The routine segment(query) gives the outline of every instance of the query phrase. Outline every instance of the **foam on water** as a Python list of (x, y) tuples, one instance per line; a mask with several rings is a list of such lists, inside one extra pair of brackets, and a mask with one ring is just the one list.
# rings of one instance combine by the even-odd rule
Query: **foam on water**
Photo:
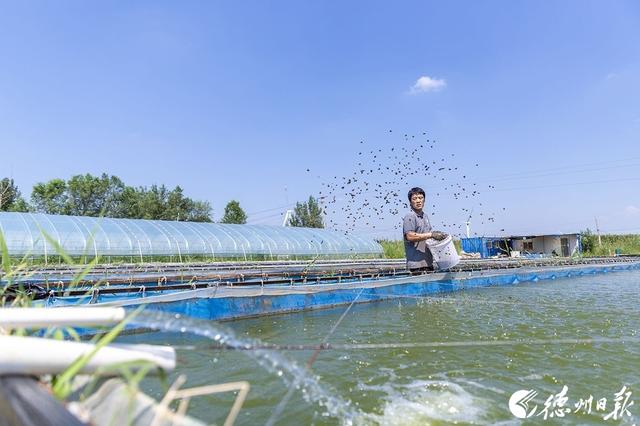
[(437, 380), (416, 380), (404, 385), (394, 384), (386, 384), (377, 386), (377, 390), (384, 390), (387, 394), (381, 415), (367, 415), (371, 420), (384, 425), (427, 425), (435, 422), (475, 424), (487, 422), (483, 417), (486, 412), (485, 408), (486, 402), (474, 396), (454, 382)]
[(460, 422), (473, 424), (480, 421), (484, 412), (482, 401), (466, 391), (458, 384), (444, 380), (417, 380), (404, 385), (396, 383), (397, 376), (391, 369), (383, 369), (383, 375), (389, 376), (385, 383), (378, 385), (359, 384), (359, 389), (380, 391), (384, 394), (384, 406), (382, 414), (365, 413), (354, 407), (350, 401), (341, 397), (334, 389), (321, 383), (306, 367), (299, 365), (279, 351), (262, 349), (248, 349), (262, 346), (263, 342), (254, 338), (239, 338), (231, 331), (217, 323), (198, 320), (158, 311), (144, 311), (131, 321), (134, 326), (167, 332), (187, 333), (207, 338), (220, 344), (240, 349), (269, 372), (277, 376), (288, 386), (295, 386), (307, 402), (317, 404), (324, 408), (325, 414), (336, 418), (344, 425), (425, 425), (435, 421), (451, 423)]
[(237, 338), (233, 332), (215, 323), (181, 317), (179, 314), (172, 314), (159, 311), (145, 311), (140, 313), (131, 321), (132, 325), (160, 331), (186, 333), (192, 334), (210, 339), (221, 344), (240, 349), (248, 349), (241, 351), (253, 359), (262, 367), (281, 378), (287, 386), (294, 385), (301, 393), (306, 401), (316, 403), (323, 407), (328, 415), (338, 418), (343, 424), (350, 425), (354, 423), (355, 419), (362, 418), (362, 413), (352, 406), (350, 401), (343, 399), (332, 389), (319, 383), (318, 379), (306, 368), (289, 359), (276, 350), (250, 349), (263, 344), (259, 339)]

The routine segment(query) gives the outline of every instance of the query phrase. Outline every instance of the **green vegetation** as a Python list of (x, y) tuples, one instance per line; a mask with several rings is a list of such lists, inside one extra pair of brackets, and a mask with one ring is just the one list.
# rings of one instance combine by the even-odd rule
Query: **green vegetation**
[[(3, 282), (0, 286), (0, 309), (7, 307), (19, 307), (28, 308), (36, 306), (30, 290), (23, 285), (24, 280), (29, 278), (35, 271), (28, 269), (27, 256), (18, 261), (12, 261), (2, 232), (0, 232), (0, 251), (1, 257), (0, 278)], [(122, 332), (129, 321), (145, 308), (141, 305), (124, 319), (110, 329), (95, 335), (91, 341), (95, 346), (92, 350), (81, 356), (69, 365), (64, 371), (49, 378), (53, 395), (62, 402), (70, 396), (74, 379), (96, 354), (99, 350), (112, 342)], [(80, 341), (80, 337), (73, 327), (50, 327), (45, 330), (37, 330), (18, 329), (0, 330), (0, 334), (6, 333), (17, 336), (25, 336), (35, 332), (36, 336), (44, 331), (43, 338), (52, 338), (58, 340), (70, 339)], [(119, 373), (125, 379), (128, 386), (136, 388), (137, 384), (154, 366), (150, 363), (145, 361), (137, 361), (135, 365), (115, 364), (113, 373)], [(100, 262), (97, 257), (81, 267), (66, 288), (71, 289), (76, 288), (85, 277)], [(55, 247), (58, 257), (64, 260), (66, 264), (79, 266), (62, 249), (55, 239), (43, 233), (44, 237)], [(92, 385), (100, 379), (100, 373), (91, 375)], [(86, 291), (88, 295), (102, 282), (98, 282)], [(129, 367), (133, 367), (138, 369), (137, 373), (132, 374)]]
[[(21, 258), (16, 259), (10, 255), (3, 233), (0, 230), (0, 253), (1, 259), (0, 280), (0, 308), (7, 307), (28, 307), (32, 306), (32, 295), (29, 289), (24, 287), (23, 283), (33, 276), (34, 270), (30, 268), (32, 261), (31, 256), (28, 254)], [(54, 249), (57, 257), (61, 262), (71, 266), (79, 266), (78, 271), (73, 277), (65, 288), (68, 289), (73, 289), (78, 286), (91, 271), (100, 262), (100, 257), (95, 257), (87, 262), (87, 256), (81, 257), (84, 261), (83, 263), (76, 263), (73, 258), (66, 254), (56, 239), (43, 232), (43, 236)], [(99, 280), (92, 288), (87, 289), (87, 294), (91, 294), (96, 285), (102, 284)]]
[(28, 204), (22, 197), (20, 192), (13, 180), (14, 179), (4, 178), (0, 181), (0, 211), (4, 211), (25, 212), (29, 210)]
[(61, 179), (53, 179), (48, 182), (35, 184), (33, 188), (31, 197), (32, 209), (39, 212), (54, 214), (64, 214), (69, 212), (66, 201), (66, 182)]
[[(401, 240), (378, 240), (378, 243), (382, 245), (384, 252), (384, 257), (390, 259), (405, 259), (404, 242)], [(458, 253), (462, 252), (461, 251), (461, 244), (460, 240), (454, 240), (454, 244)]]
[(396, 259), (405, 258), (404, 242), (400, 240), (378, 240), (378, 243), (383, 247), (384, 253), (384, 257), (390, 259)]
[(462, 251), (461, 242), (460, 240), (455, 240), (454, 238), (453, 242), (457, 252), (459, 255)]
[(317, 200), (312, 195), (307, 202), (297, 202), (292, 216), (289, 221), (289, 225), (295, 227), (324, 228), (324, 225), (322, 216), (323, 212)]
[(583, 254), (585, 256), (608, 256), (618, 254), (640, 254), (640, 235), (636, 234), (611, 234), (601, 235), (602, 246), (599, 243), (598, 236), (594, 234), (588, 229), (581, 233)]
[(100, 177), (89, 174), (72, 176), (69, 180), (54, 179), (34, 185), (31, 195), (31, 204), (27, 203), (21, 196), (17, 187), (11, 179), (6, 178), (0, 181), (0, 211), (31, 211), (54, 214), (78, 215), (82, 216), (168, 220), (206, 222), (211, 222), (211, 207), (208, 202), (194, 200), (184, 195), (181, 187), (177, 186), (171, 190), (163, 185), (153, 185), (149, 187), (133, 187), (125, 185), (120, 178), (102, 173)]
[(240, 206), (239, 202), (235, 200), (231, 200), (225, 207), (224, 211), (224, 215), (220, 223), (231, 224), (245, 224), (246, 222), (247, 216), (243, 209)]
[[(72, 386), (73, 380), (100, 350), (112, 342), (124, 329), (127, 323), (140, 312), (144, 309), (144, 305), (141, 305), (124, 319), (97, 340), (93, 349), (82, 355), (78, 358), (62, 372), (52, 378), (52, 393), (60, 400), (64, 400), (69, 397), (72, 391)], [(149, 368), (143, 370), (145, 373), (149, 371)]]

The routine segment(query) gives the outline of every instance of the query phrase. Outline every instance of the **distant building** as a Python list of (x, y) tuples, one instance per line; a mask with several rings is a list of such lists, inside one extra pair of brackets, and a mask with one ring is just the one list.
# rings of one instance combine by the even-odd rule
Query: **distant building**
[(579, 233), (573, 233), (571, 234), (555, 234), (524, 236), (514, 236), (510, 237), (512, 244), (512, 250), (518, 251), (522, 254), (539, 254), (554, 255), (566, 257), (582, 254), (581, 237)]
[(555, 234), (516, 236), (498, 237), (485, 237), (461, 238), (461, 249), (467, 253), (479, 253), (482, 258), (502, 255), (507, 256), (513, 256), (517, 254), (524, 257), (548, 257), (553, 256), (568, 257), (582, 254), (581, 237), (579, 233), (570, 233), (568, 234)]

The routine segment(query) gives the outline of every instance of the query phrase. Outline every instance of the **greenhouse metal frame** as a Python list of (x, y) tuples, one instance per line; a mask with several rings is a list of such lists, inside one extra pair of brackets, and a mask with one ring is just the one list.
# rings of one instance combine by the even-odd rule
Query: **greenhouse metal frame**
[(199, 257), (211, 259), (233, 258), (246, 260), (265, 259), (289, 259), (314, 257), (333, 258), (364, 257), (379, 257), (384, 251), (375, 240), (353, 234), (324, 229), (270, 226), (266, 225), (242, 225), (198, 222), (190, 222), (55, 215), (36, 213), (24, 213), (2, 212), (0, 216), (0, 228), (11, 256), (44, 257), (59, 256), (61, 251), (67, 256), (112, 257), (134, 257), (141, 260), (153, 257)]

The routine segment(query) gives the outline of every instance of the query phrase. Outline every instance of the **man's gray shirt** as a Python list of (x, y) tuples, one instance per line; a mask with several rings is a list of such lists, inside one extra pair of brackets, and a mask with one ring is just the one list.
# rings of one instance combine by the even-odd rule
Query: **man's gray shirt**
[(407, 268), (410, 269), (429, 267), (433, 266), (433, 257), (425, 241), (411, 242), (406, 239), (407, 232), (425, 233), (433, 230), (426, 215), (422, 212), (419, 214), (412, 210), (405, 215), (403, 222), (403, 237), (407, 262)]

